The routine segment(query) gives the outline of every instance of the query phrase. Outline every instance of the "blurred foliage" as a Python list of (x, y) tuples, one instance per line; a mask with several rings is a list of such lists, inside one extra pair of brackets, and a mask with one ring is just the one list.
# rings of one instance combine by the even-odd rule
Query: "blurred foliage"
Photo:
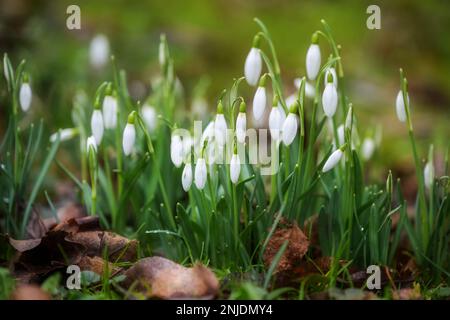
[[(398, 86), (398, 69), (401, 65), (406, 70), (410, 85), (412, 104), (421, 155), (425, 156), (428, 143), (433, 139), (441, 159), (450, 135), (448, 123), (450, 99), (450, 42), (445, 39), (450, 26), (450, 3), (445, 1), (398, 0), (380, 3), (382, 30), (370, 30), (366, 29), (366, 7), (374, 1), (222, 0), (172, 1), (168, 0), (134, 1), (115, 0), (107, 1), (80, 0), (75, 3), (81, 7), (81, 30), (67, 30), (66, 25), (66, 9), (73, 1), (47, 1), (3, 0), (0, 4), (0, 50), (9, 52), (15, 65), (22, 57), (28, 61), (35, 97), (32, 111), (27, 117), (38, 118), (43, 117), (49, 132), (72, 124), (69, 114), (76, 89), (83, 88), (91, 98), (99, 82), (113, 78), (110, 66), (99, 72), (90, 68), (88, 58), (89, 42), (96, 33), (105, 33), (110, 40), (112, 51), (117, 58), (119, 66), (127, 71), (131, 95), (140, 100), (148, 95), (151, 79), (158, 69), (157, 55), (159, 35), (163, 32), (167, 34), (178, 75), (185, 88), (186, 108), (190, 108), (191, 95), (199, 81), (211, 83), (205, 92), (211, 109), (223, 88), (230, 86), (233, 78), (241, 76), (243, 72), (243, 63), (257, 29), (252, 17), (260, 17), (269, 28), (277, 48), (283, 77), (290, 94), (294, 89), (293, 78), (305, 75), (305, 56), (311, 35), (320, 25), (321, 17), (327, 20), (341, 45), (347, 80), (348, 94), (360, 119), (368, 128), (381, 123), (384, 128), (384, 144), (376, 157), (384, 176), (387, 171), (386, 166), (401, 168), (405, 174), (413, 171), (408, 155), (404, 151), (407, 145), (406, 132), (396, 120), (393, 105)], [(6, 126), (6, 112), (1, 112), (0, 133)], [(5, 101), (6, 90), (3, 82), (0, 91), (0, 101)], [(324, 46), (321, 53), (326, 57), (328, 48)], [(247, 99), (253, 94), (249, 89)]]

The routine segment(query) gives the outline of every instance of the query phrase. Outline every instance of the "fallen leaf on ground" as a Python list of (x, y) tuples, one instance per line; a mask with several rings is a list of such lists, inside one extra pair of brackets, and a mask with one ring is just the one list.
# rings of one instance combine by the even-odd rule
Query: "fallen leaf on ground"
[(126, 277), (124, 281), (125, 286), (133, 288), (141, 292), (148, 297), (154, 297), (164, 299), (177, 299), (192, 298), (211, 299), (217, 295), (219, 288), (219, 283), (213, 272), (205, 266), (198, 264), (191, 268), (187, 268), (172, 261), (161, 257), (148, 257), (140, 260), (125, 273)]
[(275, 273), (293, 270), (299, 263), (308, 250), (309, 242), (307, 238), (298, 226), (296, 222), (291, 223), (284, 219), (281, 219), (275, 231), (269, 241), (263, 256), (264, 264), (268, 269), (284, 242), (287, 240), (288, 242), (286, 249), (282, 255), (275, 270)]
[(30, 284), (21, 284), (23, 285), (18, 285), (13, 292), (11, 296), (12, 301), (13, 300), (50, 300), (50, 298), (49, 294), (42, 290), (38, 285)]
[(103, 274), (106, 266), (108, 266), (109, 272), (112, 276), (116, 274), (121, 271), (121, 268), (116, 267), (111, 263), (104, 260), (103, 258), (99, 257), (95, 257), (83, 256), (79, 262), (78, 265), (80, 267), (81, 271), (90, 271), (94, 272), (99, 275)]

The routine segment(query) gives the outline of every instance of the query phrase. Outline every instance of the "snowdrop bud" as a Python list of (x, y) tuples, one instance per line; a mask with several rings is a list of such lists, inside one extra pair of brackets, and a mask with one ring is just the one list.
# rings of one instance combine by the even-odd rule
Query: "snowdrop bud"
[(216, 140), (220, 147), (226, 144), (227, 126), (226, 121), (223, 112), (223, 106), (221, 101), (220, 100), (217, 109), (217, 114), (214, 123), (214, 135)]
[(177, 168), (180, 167), (183, 161), (183, 153), (184, 155), (183, 144), (181, 138), (179, 135), (173, 134), (171, 140), (170, 151), (171, 149), (171, 159), (173, 163)]
[(298, 126), (296, 113), (297, 111), (297, 103), (294, 103), (291, 107), (288, 115), (282, 126), (282, 140), (285, 145), (288, 146), (292, 143), (295, 138), (297, 132)]
[(6, 53), (5, 53), (3, 61), (3, 69), (5, 78), (7, 81), (9, 85), (10, 80), (9, 78), (8, 67), (8, 63), (7, 65), (8, 58)]
[(393, 178), (391, 170), (389, 170), (389, 172), (388, 176), (386, 180), (386, 189), (387, 193), (391, 194), (392, 196), (393, 190)]
[(353, 111), (352, 106), (350, 106), (347, 113), (345, 121), (345, 128), (346, 130), (350, 130), (352, 128), (353, 122)]
[(207, 170), (206, 163), (204, 158), (199, 158), (197, 161), (195, 168), (194, 176), (194, 180), (196, 187), (200, 190), (202, 190), (205, 186), (207, 178)]
[(166, 52), (165, 47), (166, 39), (164, 34), (163, 33), (160, 37), (159, 50), (158, 55), (160, 67), (164, 67), (165, 64), (167, 59), (166, 56)]
[(337, 136), (339, 145), (341, 145), (345, 143), (345, 130), (344, 125), (340, 125), (337, 129)]
[[(397, 116), (400, 122), (405, 122), (407, 118), (404, 100), (402, 91), (400, 90), (398, 93), (396, 100), (396, 110)], [(409, 104), (409, 97), (407, 94), (407, 100)]]
[(32, 98), (32, 91), (28, 81), (28, 77), (24, 77), (24, 81), (21, 86), (20, 89), (19, 97), (20, 105), (21, 107), (24, 112), (28, 111), (29, 108), (31, 104)]
[(136, 137), (135, 123), (135, 119), (136, 115), (134, 110), (128, 115), (128, 120), (123, 133), (123, 139), (122, 144), (124, 153), (126, 156), (130, 155), (133, 149), (135, 143)]
[(240, 105), (240, 111), (237, 117), (236, 124), (236, 133), (237, 141), (242, 144), (245, 142), (246, 132), (246, 105), (244, 101), (242, 101)]
[(329, 72), (327, 81), (328, 80), (323, 93), (322, 98), (322, 104), (325, 115), (330, 118), (335, 114), (337, 106), (338, 100), (338, 96), (336, 88), (333, 83), (333, 77), (331, 73), (330, 74)]
[(430, 189), (433, 183), (434, 179), (434, 167), (432, 162), (430, 161), (428, 161), (425, 166), (424, 169), (424, 180), (425, 186), (429, 189)]
[(105, 96), (103, 102), (103, 113), (104, 125), (106, 129), (112, 129), (116, 128), (117, 124), (117, 101), (115, 97), (114, 97), (112, 93)]
[(336, 88), (337, 88), (338, 82), (337, 74), (335, 68), (331, 67), (326, 70), (324, 80), (324, 86), (328, 85), (327, 84), (328, 76), (331, 72), (331, 74), (333, 78), (333, 83)]
[(54, 143), (57, 139), (59, 135), (60, 138), (60, 142), (69, 140), (74, 137), (77, 133), (77, 129), (73, 128), (67, 128), (65, 129), (61, 129), (57, 132), (53, 133), (50, 137), (50, 142)]
[(238, 182), (240, 174), (240, 161), (239, 156), (235, 153), (234, 152), (230, 161), (230, 176), (232, 183), (236, 184)]
[(286, 116), (283, 109), (278, 103), (278, 98), (276, 97), (275, 96), (274, 103), (269, 116), (269, 126), (270, 132), (272, 139), (276, 141), (280, 140), (282, 127), (285, 120)]
[(105, 35), (100, 34), (95, 36), (92, 40), (90, 44), (90, 53), (89, 51), (90, 61), (91, 65), (95, 68), (101, 68), (107, 63), (109, 54), (109, 41)]
[(192, 166), (190, 162), (187, 162), (185, 166), (182, 173), (182, 185), (183, 189), (186, 193), (190, 189), (193, 179)]
[(372, 156), (375, 150), (375, 141), (371, 138), (365, 138), (362, 145), (362, 155), (365, 160), (369, 160)]
[(252, 86), (256, 86), (261, 73), (262, 65), (262, 60), (261, 55), (259, 51), (259, 43), (260, 39), (257, 34), (254, 39), (252, 48), (247, 56), (245, 63), (244, 71), (246, 80), (248, 84)]
[(102, 112), (96, 107), (93, 112), (91, 119), (91, 130), (96, 141), (97, 145), (100, 145), (103, 135), (104, 131), (104, 126)]
[(259, 86), (256, 91), (253, 100), (253, 112), (254, 118), (257, 122), (258, 121), (263, 117), (266, 106), (267, 101), (265, 85), (266, 78), (265, 74), (261, 79)]
[(306, 67), (307, 75), (310, 80), (315, 80), (319, 72), (320, 68), (321, 60), (321, 56), (320, 49), (318, 43), (318, 34), (314, 33), (312, 37), (312, 43), (309, 48), (307, 52), (306, 59)]
[(342, 152), (341, 148), (333, 152), (327, 160), (324, 165), (322, 171), (324, 173), (332, 169), (338, 164), (341, 159), (343, 155), (343, 150)]
[(157, 124), (157, 115), (155, 109), (151, 106), (147, 104), (145, 104), (142, 108), (141, 110), (142, 118), (147, 128), (150, 133), (154, 132), (155, 129)]
[(89, 151), (91, 150), (95, 152), (97, 152), (97, 146), (96, 141), (94, 136), (91, 136), (87, 138), (86, 149), (87, 147), (87, 153), (91, 152)]

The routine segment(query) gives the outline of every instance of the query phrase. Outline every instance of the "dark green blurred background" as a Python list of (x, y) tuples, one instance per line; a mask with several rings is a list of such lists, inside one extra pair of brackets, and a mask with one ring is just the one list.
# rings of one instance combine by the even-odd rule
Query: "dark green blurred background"
[[(111, 79), (111, 69), (108, 65), (101, 73), (90, 69), (88, 57), (89, 42), (96, 33), (103, 33), (107, 35), (120, 67), (127, 70), (130, 90), (136, 99), (143, 99), (150, 88), (150, 79), (158, 73), (157, 51), (160, 32), (166, 33), (179, 77), (185, 88), (187, 109), (190, 104), (192, 90), (202, 78), (211, 81), (206, 93), (211, 106), (223, 88), (229, 88), (233, 78), (243, 75), (243, 65), (254, 35), (258, 30), (252, 18), (256, 16), (264, 21), (272, 34), (281, 64), (283, 78), (290, 93), (293, 89), (292, 79), (305, 74), (305, 56), (312, 32), (321, 27), (319, 19), (324, 18), (332, 28), (337, 42), (342, 45), (342, 53), (347, 82), (347, 90), (364, 130), (379, 123), (383, 125), (383, 145), (377, 157), (382, 164), (406, 172), (412, 171), (406, 129), (395, 118), (394, 103), (399, 81), (398, 68), (403, 66), (409, 79), (413, 118), (421, 146), (420, 153), (425, 157), (427, 145), (433, 141), (440, 156), (448, 145), (450, 109), (450, 1), (352, 1), (228, 0), (172, 1), (166, 0), (144, 1), (101, 1), (97, 0), (55, 1), (1, 0), (0, 5), (0, 51), (9, 53), (15, 65), (22, 58), (26, 59), (36, 97), (27, 119), (45, 118), (49, 132), (72, 125), (69, 113), (73, 96), (78, 88), (84, 88), (90, 96), (102, 81)], [(366, 8), (370, 3), (381, 6), (382, 30), (367, 30), (366, 25)], [(66, 27), (66, 7), (75, 3), (81, 7), (81, 30), (70, 31)], [(1, 93), (1, 132), (5, 127), (6, 120), (4, 108), (5, 84), (2, 80)], [(322, 57), (328, 56), (328, 47), (322, 41)]]

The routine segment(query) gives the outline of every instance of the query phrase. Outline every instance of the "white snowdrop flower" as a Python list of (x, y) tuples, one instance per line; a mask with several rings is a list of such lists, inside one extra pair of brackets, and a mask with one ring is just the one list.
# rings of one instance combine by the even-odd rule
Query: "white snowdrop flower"
[(296, 116), (297, 108), (297, 103), (294, 103), (291, 107), (288, 115), (283, 124), (282, 129), (282, 140), (285, 145), (288, 146), (293, 142), (297, 133), (298, 128), (297, 115)]
[(363, 142), (361, 147), (362, 155), (365, 160), (369, 160), (372, 156), (375, 150), (375, 141), (371, 138), (365, 138)]
[(107, 63), (109, 55), (109, 43), (108, 38), (104, 35), (100, 34), (95, 36), (92, 40), (90, 44), (90, 49), (89, 53), (91, 65), (95, 68), (101, 68)]
[(103, 113), (104, 127), (107, 129), (112, 129), (116, 128), (117, 124), (117, 101), (115, 97), (111, 95), (107, 95), (104, 97), (103, 104)]
[(99, 109), (94, 109), (91, 119), (91, 130), (96, 141), (97, 145), (100, 145), (103, 135), (104, 131), (104, 125), (102, 113)]
[(435, 175), (433, 163), (430, 161), (428, 161), (425, 166), (424, 169), (424, 181), (425, 185), (429, 190), (433, 184)]
[(183, 144), (180, 136), (175, 134), (173, 134), (171, 138), (171, 143), (170, 147), (171, 155), (171, 159), (173, 163), (177, 168), (180, 167), (183, 161)]
[(350, 106), (347, 113), (345, 121), (345, 129), (349, 130), (352, 129), (353, 123), (353, 110), (351, 104)]
[(182, 186), (184, 191), (187, 192), (188, 192), (191, 186), (193, 179), (192, 166), (190, 162), (188, 162), (184, 167), (182, 174)]
[(285, 100), (287, 106), (291, 106), (292, 105), (296, 102), (297, 98), (297, 96), (294, 92), (294, 94), (289, 95)]
[[(306, 97), (310, 98), (314, 98), (315, 96), (315, 89), (314, 85), (313, 85), (307, 81), (305, 83), (305, 93)], [(299, 89), (301, 84), (301, 78), (295, 78), (294, 80), (294, 84), (297, 89)]]
[(333, 78), (333, 83), (336, 88), (337, 88), (338, 84), (338, 80), (337, 75), (335, 68), (331, 67), (329, 69), (328, 67), (325, 73), (324, 80), (324, 86), (328, 85), (327, 84), (328, 74), (329, 76), (330, 72)]
[(255, 120), (258, 121), (263, 117), (265, 110), (267, 102), (266, 90), (264, 85), (265, 83), (265, 76), (263, 76), (260, 82), (260, 84), (255, 93), (253, 100), (253, 115)]
[(241, 167), (240, 160), (238, 155), (234, 153), (230, 161), (230, 176), (232, 183), (236, 184), (238, 182), (240, 174)]
[(73, 138), (77, 133), (77, 130), (74, 128), (64, 128), (66, 129), (61, 129), (57, 132), (53, 133), (50, 137), (50, 142), (55, 142), (59, 135), (61, 143), (63, 141), (71, 140), (69, 139)]
[(322, 170), (324, 173), (332, 169), (338, 164), (341, 159), (343, 155), (343, 151), (341, 149), (337, 149), (332, 153), (325, 163)]
[(135, 123), (135, 111), (132, 111), (128, 117), (128, 120), (123, 133), (123, 139), (122, 143), (124, 154), (127, 156), (131, 154), (135, 143), (136, 137), (136, 131), (134, 123)]
[(236, 124), (236, 137), (238, 142), (242, 144), (245, 142), (246, 134), (246, 106), (245, 102), (241, 102), (240, 107), (240, 111), (237, 117)]
[(20, 88), (19, 97), (20, 104), (21, 108), (24, 112), (28, 111), (28, 110), (30, 107), (32, 99), (32, 91), (28, 81), (24, 82), (23, 82)]
[[(397, 116), (400, 122), (404, 122), (407, 120), (406, 107), (405, 105), (402, 91), (400, 90), (396, 98), (396, 110)], [(409, 97), (407, 93), (407, 99), (409, 105)]]
[(214, 123), (214, 135), (215, 139), (219, 145), (220, 146), (221, 146), (225, 145), (227, 136), (227, 125), (223, 112), (223, 107), (221, 102), (219, 102), (217, 109), (217, 114)]
[(205, 186), (207, 178), (207, 170), (206, 163), (204, 158), (199, 158), (197, 161), (195, 168), (194, 176), (194, 180), (196, 187), (200, 190), (202, 190)]
[(86, 146), (86, 150), (88, 154), (91, 149), (96, 152), (97, 152), (97, 146), (96, 141), (94, 136), (91, 136), (87, 138)]
[(281, 105), (277, 104), (273, 106), (269, 116), (269, 127), (271, 136), (273, 140), (278, 141), (280, 140), (282, 127), (286, 117), (285, 113)]
[(307, 52), (306, 59), (306, 65), (307, 77), (311, 80), (315, 80), (319, 72), (321, 63), (321, 56), (320, 49), (318, 43), (318, 34), (314, 33), (312, 37), (312, 43), (309, 48)]
[(182, 141), (183, 149), (183, 158), (186, 158), (189, 154), (190, 156), (191, 148), (193, 145), (194, 141), (192, 137), (190, 136), (185, 136)]
[(203, 131), (201, 139), (201, 145), (203, 145), (205, 141), (211, 141), (214, 137), (214, 121), (210, 121), (206, 127)]
[(244, 72), (247, 83), (252, 86), (256, 86), (258, 82), (261, 73), (262, 67), (262, 60), (261, 55), (259, 51), (259, 36), (255, 36), (253, 46), (250, 51), (246, 58), (245, 63)]
[(156, 129), (157, 121), (157, 116), (155, 108), (150, 105), (146, 104), (141, 109), (142, 118), (149, 132), (152, 133)]
[(330, 72), (328, 75), (327, 83), (324, 90), (322, 97), (322, 104), (325, 115), (330, 118), (335, 114), (337, 108), (338, 100), (338, 96), (336, 88), (333, 83), (333, 77)]

